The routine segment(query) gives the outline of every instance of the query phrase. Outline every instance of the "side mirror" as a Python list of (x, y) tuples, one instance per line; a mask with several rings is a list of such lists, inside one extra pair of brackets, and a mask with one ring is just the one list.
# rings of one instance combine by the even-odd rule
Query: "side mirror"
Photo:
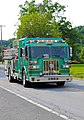
[(25, 49), (25, 57), (28, 61), (28, 46), (26, 46)]
[(73, 54), (72, 53), (72, 47), (69, 47), (69, 49), (70, 53), (69, 51), (70, 56), (71, 58)]

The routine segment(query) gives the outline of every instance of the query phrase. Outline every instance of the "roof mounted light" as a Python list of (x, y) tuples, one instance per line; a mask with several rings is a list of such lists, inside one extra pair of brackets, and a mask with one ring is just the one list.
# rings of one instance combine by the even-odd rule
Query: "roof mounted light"
[(51, 44), (55, 41), (53, 40), (46, 40), (45, 42), (49, 44)]
[(55, 40), (55, 42), (58, 42), (58, 40)]
[(55, 42), (66, 42), (63, 40), (56, 40), (50, 39), (52, 40), (48, 39), (44, 40), (45, 39), (41, 40), (29, 40), (28, 43), (34, 43), (32, 42), (41, 43), (51, 44)]

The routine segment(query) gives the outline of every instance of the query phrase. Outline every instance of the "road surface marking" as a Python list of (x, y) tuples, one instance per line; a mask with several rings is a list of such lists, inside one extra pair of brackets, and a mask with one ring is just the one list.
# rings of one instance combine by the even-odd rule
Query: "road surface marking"
[(0, 88), (1, 88), (19, 97), (27, 101), (28, 102), (29, 102), (39, 107), (45, 109), (43, 110), (47, 110), (47, 111), (52, 113), (64, 119), (65, 120), (74, 120), (72, 119), (71, 119), (68, 117), (53, 110), (45, 106), (35, 102), (34, 101), (27, 98), (21, 95), (10, 90), (7, 88), (2, 87), (4, 86), (0, 86)]

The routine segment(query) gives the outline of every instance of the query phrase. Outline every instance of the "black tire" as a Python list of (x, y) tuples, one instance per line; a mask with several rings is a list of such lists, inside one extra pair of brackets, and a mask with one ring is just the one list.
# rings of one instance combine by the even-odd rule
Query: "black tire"
[(57, 82), (57, 86), (64, 86), (65, 82)]
[(18, 83), (19, 81), (16, 75), (15, 80), (15, 82)]
[(28, 82), (26, 80), (26, 75), (24, 70), (22, 73), (22, 83), (24, 87), (27, 87), (28, 86)]
[(12, 74), (10, 72), (8, 78), (9, 82), (14, 82), (14, 78), (10, 75)]
[(9, 82), (14, 82), (14, 78), (15, 77), (11, 76), (11, 71), (9, 67), (8, 70), (8, 78)]

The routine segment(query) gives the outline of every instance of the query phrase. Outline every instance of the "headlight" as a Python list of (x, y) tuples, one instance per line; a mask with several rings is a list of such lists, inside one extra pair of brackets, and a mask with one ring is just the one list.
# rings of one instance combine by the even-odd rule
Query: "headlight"
[(65, 64), (64, 66), (63, 64), (63, 68), (70, 68), (70, 65)]
[(71, 60), (65, 60), (65, 63), (71, 63)]
[(30, 69), (39, 69), (39, 66), (29, 66)]
[(37, 64), (37, 61), (31, 61), (28, 63), (33, 64)]
[(38, 66), (34, 66), (34, 68), (38, 69), (41, 68), (37, 65)]

